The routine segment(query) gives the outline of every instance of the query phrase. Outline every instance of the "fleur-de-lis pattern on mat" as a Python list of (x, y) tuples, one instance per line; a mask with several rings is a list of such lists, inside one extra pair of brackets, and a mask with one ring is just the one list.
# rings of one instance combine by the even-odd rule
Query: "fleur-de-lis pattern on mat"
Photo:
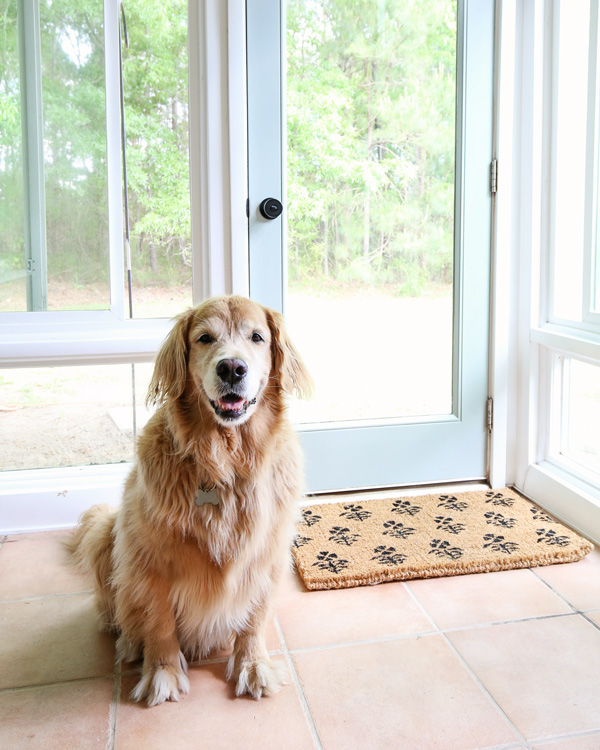
[(501, 490), (419, 496), (312, 505), (304, 508), (292, 550), (297, 568), (307, 587), (313, 589), (340, 588), (389, 581), (510, 569), (578, 560), (592, 550), (592, 545), (513, 490), (506, 488)]
[(350, 504), (348, 505), (344, 505), (344, 512), (340, 513), (341, 517), (344, 517), (349, 520), (354, 520), (362, 522), (369, 518), (371, 516), (371, 512), (364, 509), (362, 505), (354, 504)]
[(397, 552), (395, 548), (391, 546), (386, 548), (384, 544), (374, 549), (375, 554), (370, 560), (375, 560), (384, 565), (398, 565), (405, 561), (406, 555)]
[(403, 539), (415, 533), (416, 529), (412, 527), (406, 527), (403, 523), (392, 520), (388, 520), (383, 525), (384, 530), (382, 535), (389, 535), (394, 537)]
[(344, 527), (334, 526), (330, 531), (329, 541), (330, 540), (342, 545), (350, 546), (356, 542), (360, 538), (360, 534), (355, 533), (351, 533), (349, 527)]

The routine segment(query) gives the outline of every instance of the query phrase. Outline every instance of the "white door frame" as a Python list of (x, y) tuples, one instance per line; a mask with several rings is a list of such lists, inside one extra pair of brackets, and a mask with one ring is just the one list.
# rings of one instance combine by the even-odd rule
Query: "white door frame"
[[(494, 48), (494, 0), (460, 0), (458, 7), (457, 70), (457, 135), (455, 222), (453, 400), (453, 414), (421, 419), (392, 420), (370, 424), (366, 422), (307, 425), (298, 426), (307, 458), (307, 482), (309, 491), (327, 491), (479, 479), (487, 477), (487, 427), (489, 315), (489, 275), (491, 228), (490, 163), (492, 159), (492, 120)], [(286, 266), (281, 257), (285, 239), (284, 216), (270, 223), (258, 213), (258, 206), (265, 197), (277, 197), (285, 203), (285, 189), (279, 157), (285, 142), (285, 125), (282, 115), (285, 84), (281, 51), (284, 4), (279, 0), (247, 0), (247, 20), (249, 136), (250, 291), (254, 299), (282, 310)]]

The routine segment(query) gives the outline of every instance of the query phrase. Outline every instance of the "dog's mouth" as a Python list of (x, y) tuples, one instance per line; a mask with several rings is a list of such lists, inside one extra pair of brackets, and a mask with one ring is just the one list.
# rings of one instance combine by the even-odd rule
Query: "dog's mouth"
[(217, 415), (222, 419), (230, 421), (234, 421), (240, 418), (246, 414), (248, 408), (256, 403), (257, 399), (248, 400), (235, 393), (231, 392), (224, 395), (213, 401), (209, 399), (212, 407)]

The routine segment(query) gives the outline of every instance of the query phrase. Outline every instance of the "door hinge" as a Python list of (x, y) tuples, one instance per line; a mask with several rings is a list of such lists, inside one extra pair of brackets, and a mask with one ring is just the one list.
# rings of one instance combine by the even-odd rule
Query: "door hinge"
[(488, 433), (492, 434), (491, 433), (493, 429), (493, 400), (490, 396), (487, 400), (487, 427)]
[(492, 195), (497, 194), (497, 160), (493, 159), (490, 165), (490, 191)]

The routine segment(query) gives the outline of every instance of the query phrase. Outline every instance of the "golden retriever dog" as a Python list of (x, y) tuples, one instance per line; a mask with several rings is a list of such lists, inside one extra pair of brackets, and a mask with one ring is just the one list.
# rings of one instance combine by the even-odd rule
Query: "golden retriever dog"
[(132, 698), (155, 706), (189, 691), (186, 659), (200, 659), (215, 649), (232, 646), (226, 677), (235, 679), (235, 694), (257, 698), (274, 693), (285, 683), (282, 665), (270, 661), (264, 641), (275, 587), (287, 565), (301, 489), (301, 459), (297, 439), (286, 416), (285, 393), (309, 396), (313, 383), (288, 337), (280, 314), (239, 296), (212, 298), (180, 316), (158, 354), (147, 400), (159, 406), (139, 437), (135, 463), (126, 481), (122, 504), (116, 512), (98, 505), (84, 513), (68, 545), (76, 561), (94, 572), (96, 601), (105, 628), (117, 633), (117, 657), (128, 662), (143, 656), (142, 677), (132, 693)]

